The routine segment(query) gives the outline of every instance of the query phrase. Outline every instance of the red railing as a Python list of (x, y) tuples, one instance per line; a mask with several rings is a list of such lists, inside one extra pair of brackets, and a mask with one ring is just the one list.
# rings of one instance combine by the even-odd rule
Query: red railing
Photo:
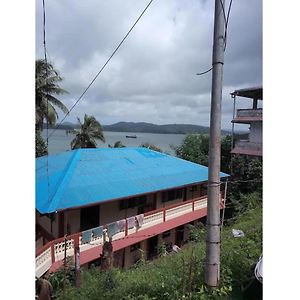
[[(52, 265), (55, 261), (55, 247), (56, 245), (65, 241), (72, 240), (73, 238), (74, 244), (74, 255), (76, 250), (76, 249), (80, 244), (80, 237), (82, 233), (83, 232), (78, 232), (73, 234), (53, 240), (49, 242), (40, 248), (36, 250), (36, 257), (37, 257), (50, 248), (51, 248), (51, 263)], [(192, 210), (194, 213), (195, 209), (195, 202), (203, 199), (207, 199), (207, 195), (200, 197), (189, 200), (164, 207), (144, 213), (144, 217), (150, 216), (156, 214), (160, 212), (163, 212), (163, 222), (166, 222), (166, 212), (171, 209), (182, 206), (185, 206), (189, 204), (192, 204)], [(125, 236), (129, 235), (128, 234), (128, 225), (127, 220), (126, 218), (125, 232)], [(223, 193), (221, 190), (221, 197)], [(105, 228), (106, 226), (107, 225), (102, 226)]]

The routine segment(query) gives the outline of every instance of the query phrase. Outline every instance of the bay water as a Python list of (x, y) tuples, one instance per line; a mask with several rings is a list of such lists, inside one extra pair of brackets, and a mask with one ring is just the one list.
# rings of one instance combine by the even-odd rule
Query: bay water
[[(171, 155), (175, 155), (175, 151), (172, 149), (171, 145), (178, 147), (182, 142), (186, 135), (182, 134), (160, 134), (148, 133), (126, 132), (113, 132), (105, 131), (103, 132), (106, 142), (104, 143), (97, 139), (97, 148), (107, 148), (109, 144), (113, 146), (115, 142), (120, 141), (127, 147), (137, 147), (142, 144), (147, 143), (152, 144), (158, 147), (163, 151)], [(50, 155), (62, 152), (71, 150), (70, 144), (72, 140), (75, 136), (74, 134), (66, 133), (66, 130), (58, 129), (53, 132), (53, 129), (49, 129), (48, 134), (50, 135), (49, 140), (48, 151)], [(44, 129), (42, 133), (43, 138), (46, 139), (47, 131)], [(136, 138), (126, 138), (126, 136), (136, 136)]]

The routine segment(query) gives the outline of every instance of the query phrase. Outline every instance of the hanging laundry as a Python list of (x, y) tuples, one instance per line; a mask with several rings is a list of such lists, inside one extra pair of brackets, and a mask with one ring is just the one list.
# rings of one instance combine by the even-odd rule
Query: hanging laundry
[(136, 221), (135, 217), (131, 217), (127, 219), (128, 227), (128, 229), (130, 229), (134, 227), (135, 227)]
[(104, 236), (103, 235), (103, 226), (100, 226), (92, 229), (94, 239), (95, 238)]
[(143, 225), (144, 218), (144, 214), (139, 214), (141, 215), (137, 215), (136, 218), (137, 222), (137, 226), (140, 227)]
[(117, 222), (113, 222), (115, 223), (111, 223), (107, 225), (107, 232), (109, 237), (112, 237), (119, 232), (119, 228), (118, 227)]
[(92, 231), (91, 229), (89, 230), (83, 231), (82, 234), (82, 244), (89, 243), (91, 241), (92, 235)]
[(117, 221), (117, 225), (119, 230), (119, 232), (125, 231), (126, 221), (124, 218), (123, 220)]

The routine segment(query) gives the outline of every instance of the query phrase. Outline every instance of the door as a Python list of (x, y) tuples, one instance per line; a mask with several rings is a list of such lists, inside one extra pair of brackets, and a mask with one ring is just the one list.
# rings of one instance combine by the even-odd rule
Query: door
[(175, 240), (175, 244), (180, 247), (183, 243), (184, 237), (184, 225), (180, 226), (176, 228)]
[(80, 225), (81, 231), (82, 231), (96, 227), (100, 226), (99, 225), (100, 208), (99, 205), (95, 205), (97, 206), (94, 206), (83, 208), (80, 210)]
[(152, 236), (149, 240), (148, 238), (148, 259), (151, 259), (155, 257), (156, 255), (157, 257), (157, 249), (158, 241), (158, 237), (157, 235), (153, 237)]

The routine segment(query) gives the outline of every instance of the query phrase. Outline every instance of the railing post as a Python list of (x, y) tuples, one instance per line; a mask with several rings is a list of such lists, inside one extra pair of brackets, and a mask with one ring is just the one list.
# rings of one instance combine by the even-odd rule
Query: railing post
[(167, 221), (166, 220), (166, 210), (164, 207), (163, 212), (163, 222)]
[(125, 236), (129, 235), (128, 234), (128, 221), (126, 217), (125, 222)]
[(74, 254), (76, 257), (76, 248), (79, 247), (79, 238), (80, 234), (76, 234), (74, 237)]
[(195, 200), (193, 200), (192, 203), (192, 210), (194, 213), (195, 207)]
[(52, 242), (51, 245), (51, 259), (52, 265), (55, 261), (55, 253), (54, 242)]

